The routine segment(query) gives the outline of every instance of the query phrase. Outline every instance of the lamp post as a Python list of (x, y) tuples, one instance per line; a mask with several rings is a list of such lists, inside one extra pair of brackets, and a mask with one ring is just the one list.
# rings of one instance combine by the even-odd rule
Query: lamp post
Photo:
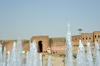
[(83, 30), (81, 28), (77, 30), (79, 31), (79, 34), (80, 32), (80, 35)]
[[(84, 31), (80, 28), (81, 29), (78, 29), (80, 36), (82, 31)], [(80, 41), (81, 37), (79, 37), (79, 39)]]

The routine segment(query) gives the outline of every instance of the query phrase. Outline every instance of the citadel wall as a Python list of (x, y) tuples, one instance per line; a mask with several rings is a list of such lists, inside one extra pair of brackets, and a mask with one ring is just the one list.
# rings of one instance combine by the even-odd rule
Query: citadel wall
[[(32, 35), (31, 40), (24, 40), (24, 39), (20, 41), (22, 41), (22, 45), (23, 51), (27, 52), (28, 50), (29, 52), (29, 43), (34, 41), (35, 39), (36, 41), (36, 47), (38, 52), (47, 52), (51, 53), (64, 54), (65, 50), (63, 50), (67, 48), (65, 47), (66, 43), (66, 38), (63, 37), (49, 38), (49, 36), (33, 36)], [(92, 54), (94, 49), (95, 43), (96, 40), (99, 44), (100, 46), (100, 31), (95, 31), (92, 33), (81, 33), (81, 35), (78, 35), (72, 36), (72, 40), (73, 50), (74, 54), (76, 54), (78, 50), (79, 44), (79, 39), (81, 39), (85, 49), (85, 52), (87, 52), (87, 41), (90, 42), (92, 52)], [(10, 51), (12, 51), (13, 45), (13, 43), (17, 41), (18, 40), (0, 40), (0, 42), (2, 45), (3, 50), (5, 46), (7, 52)]]

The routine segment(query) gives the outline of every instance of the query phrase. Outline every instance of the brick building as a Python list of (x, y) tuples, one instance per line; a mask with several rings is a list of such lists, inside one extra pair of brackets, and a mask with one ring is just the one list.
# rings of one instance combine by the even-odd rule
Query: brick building
[[(32, 43), (35, 39), (36, 41), (36, 47), (38, 52), (47, 52), (51, 53), (64, 54), (66, 47), (65, 48), (66, 42), (66, 38), (62, 37), (53, 38), (49, 38), (49, 36), (33, 36), (31, 37), (31, 41)], [(97, 41), (100, 45), (100, 31), (95, 31), (92, 33), (81, 33), (81, 35), (78, 35), (72, 36), (73, 52), (76, 54), (78, 50), (79, 43), (79, 39), (81, 39), (85, 49), (86, 52), (87, 49), (87, 41), (91, 43), (91, 48), (92, 46), (91, 50), (95, 49), (94, 48), (94, 42)], [(15, 41), (16, 43), (17, 40), (0, 40), (0, 44), (1, 43), (3, 48), (6, 47), (6, 51), (12, 51), (13, 43)], [(28, 40), (20, 40), (22, 41), (22, 45), (23, 51), (26, 51), (24, 52), (29, 51), (29, 45), (30, 41)], [(93, 51), (92, 52), (93, 54)]]

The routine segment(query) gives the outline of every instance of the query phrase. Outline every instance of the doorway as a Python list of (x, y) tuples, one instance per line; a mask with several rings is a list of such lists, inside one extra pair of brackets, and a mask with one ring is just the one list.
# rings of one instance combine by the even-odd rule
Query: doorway
[(43, 51), (42, 43), (44, 42), (40, 41), (38, 43), (38, 51), (41, 52)]

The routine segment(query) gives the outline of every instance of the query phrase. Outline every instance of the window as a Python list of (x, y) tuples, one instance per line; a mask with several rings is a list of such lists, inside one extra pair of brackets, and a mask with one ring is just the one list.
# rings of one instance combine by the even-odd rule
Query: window
[(90, 40), (92, 39), (90, 38), (89, 38)]
[(75, 45), (78, 46), (80, 45)]
[(56, 46), (62, 46), (62, 44), (56, 44)]
[(86, 39), (87, 41), (87, 36)]
[(84, 41), (84, 38), (83, 39)]
[(98, 35), (98, 38), (100, 38), (100, 35)]
[(75, 46), (80, 46), (78, 45), (72, 45)]
[(75, 40), (77, 41), (77, 37)]

